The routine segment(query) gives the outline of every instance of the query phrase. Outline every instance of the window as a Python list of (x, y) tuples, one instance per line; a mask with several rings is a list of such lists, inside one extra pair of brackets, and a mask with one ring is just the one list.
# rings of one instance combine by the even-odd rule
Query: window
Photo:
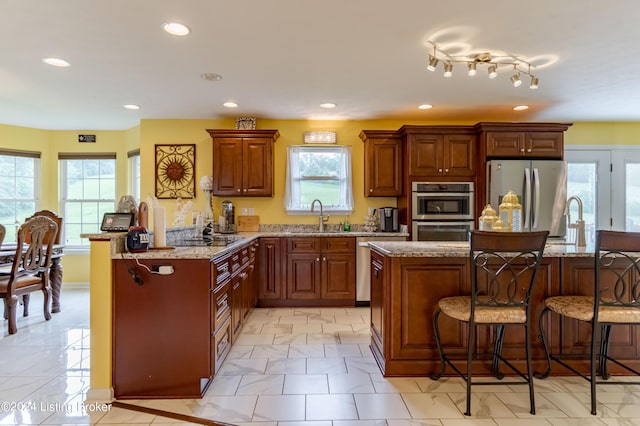
[(40, 152), (34, 152), (11, 150), (0, 150), (0, 197), (0, 223), (6, 227), (5, 242), (16, 242), (16, 230), (21, 223), (35, 211), (39, 209), (39, 186)]
[(313, 200), (318, 199), (322, 202), (324, 211), (339, 214), (350, 214), (353, 210), (353, 202), (351, 168), (351, 148), (344, 146), (339, 147), (311, 146), (288, 146), (285, 198), (285, 208), (288, 213), (299, 214), (311, 214), (310, 209)]
[[(568, 182), (568, 196), (577, 195), (582, 198), (584, 206), (584, 217), (586, 225), (587, 242), (592, 241), (594, 237), (593, 228), (611, 230), (640, 232), (640, 181), (640, 150), (632, 146), (591, 146), (570, 145), (565, 147), (565, 157), (569, 165)], [(574, 202), (572, 206), (571, 217), (573, 223), (577, 218), (577, 208)]]
[(130, 193), (138, 202), (142, 201), (140, 197), (140, 150), (136, 150), (128, 152), (130, 176)]
[(79, 236), (85, 233), (99, 233), (102, 219), (105, 212), (114, 212), (116, 195), (115, 182), (116, 158), (115, 153), (97, 154), (64, 154), (59, 154), (61, 176), (62, 208), (64, 220), (63, 231), (64, 242), (68, 246), (88, 246), (89, 242)]

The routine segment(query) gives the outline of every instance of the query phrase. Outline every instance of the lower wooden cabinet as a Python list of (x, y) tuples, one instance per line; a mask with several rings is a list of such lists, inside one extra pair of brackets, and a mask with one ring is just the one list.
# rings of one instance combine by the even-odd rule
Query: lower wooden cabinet
[[(202, 396), (213, 374), (211, 362), (211, 326), (212, 322), (211, 303), (212, 279), (210, 262), (206, 259), (168, 259), (138, 260), (151, 269), (153, 264), (172, 265), (175, 273), (168, 275), (151, 274), (132, 260), (112, 260), (113, 274), (113, 385), (115, 398), (190, 398)], [(141, 284), (135, 283), (134, 274), (141, 280)]]
[[(388, 257), (374, 249), (371, 254), (371, 348), (384, 376), (406, 376), (427, 375), (437, 370), (440, 362), (433, 334), (432, 316), (438, 300), (445, 297), (470, 293), (470, 271), (467, 257)], [(546, 367), (545, 353), (539, 338), (539, 318), (545, 298), (562, 294), (593, 295), (593, 257), (543, 257), (532, 295), (531, 313), (532, 317), (531, 342), (534, 370), (543, 371)], [(567, 362), (583, 372), (587, 371), (591, 328), (587, 323), (564, 319), (552, 314), (545, 316), (543, 325), (549, 336), (549, 343), (553, 353), (582, 356)], [(640, 368), (640, 331), (637, 327), (621, 325), (612, 328), (609, 353), (636, 368)], [(440, 315), (441, 341), (448, 353), (467, 354), (467, 327), (460, 322)], [(523, 367), (525, 334), (521, 327), (506, 330), (501, 353), (518, 367)], [(479, 326), (475, 351), (491, 353), (496, 337), (489, 327)], [(484, 362), (474, 361), (474, 373), (486, 375), (490, 372), (490, 360)], [(570, 374), (562, 367), (552, 364), (552, 374)], [(612, 373), (617, 373), (612, 364)], [(611, 281), (610, 290), (615, 287)]]
[(212, 259), (137, 259), (141, 264), (151, 269), (154, 265), (172, 265), (174, 272), (169, 275), (152, 274), (131, 259), (113, 260), (113, 379), (114, 393), (117, 398), (195, 398), (203, 395), (213, 376), (219, 369), (242, 328), (245, 319), (255, 305), (256, 295), (255, 275), (256, 245), (251, 242), (228, 254)]

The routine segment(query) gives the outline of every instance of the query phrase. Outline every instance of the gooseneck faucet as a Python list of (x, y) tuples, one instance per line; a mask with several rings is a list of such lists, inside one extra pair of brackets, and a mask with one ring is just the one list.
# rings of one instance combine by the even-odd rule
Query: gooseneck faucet
[[(568, 227), (577, 230), (576, 241), (576, 245), (579, 247), (585, 247), (586, 245), (585, 224), (583, 218), (583, 204), (581, 199), (577, 196), (572, 196), (567, 199), (567, 201), (564, 214), (568, 216)], [(571, 223), (570, 210), (570, 206), (572, 201), (576, 202), (578, 206), (578, 219), (575, 223)]]
[(320, 205), (319, 226), (318, 231), (320, 232), (324, 232), (324, 223), (329, 220), (329, 216), (324, 216), (323, 211), (323, 207), (322, 203), (319, 199), (315, 199), (312, 201), (311, 208), (311, 212), (315, 212), (315, 206), (316, 202)]

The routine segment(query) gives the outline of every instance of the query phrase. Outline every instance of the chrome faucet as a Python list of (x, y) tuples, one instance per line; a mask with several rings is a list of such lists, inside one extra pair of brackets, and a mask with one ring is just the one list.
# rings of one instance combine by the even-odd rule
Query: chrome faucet
[(319, 199), (315, 199), (312, 201), (311, 208), (311, 212), (315, 212), (315, 206), (316, 202), (319, 203), (320, 207), (319, 223), (319, 227), (318, 231), (320, 232), (324, 232), (324, 223), (329, 220), (329, 216), (324, 216), (323, 211), (323, 207), (322, 203)]
[[(579, 247), (585, 247), (586, 245), (585, 224), (583, 218), (583, 204), (581, 199), (577, 196), (572, 196), (567, 199), (567, 201), (564, 214), (568, 216), (568, 227), (577, 230), (576, 241), (576, 245)], [(576, 201), (578, 205), (578, 219), (575, 223), (571, 223), (570, 210), (570, 206), (572, 201)]]

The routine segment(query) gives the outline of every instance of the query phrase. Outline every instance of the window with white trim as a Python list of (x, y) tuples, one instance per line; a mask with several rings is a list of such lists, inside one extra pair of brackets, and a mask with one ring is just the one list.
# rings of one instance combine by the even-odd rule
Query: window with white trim
[(310, 212), (311, 204), (314, 199), (319, 199), (323, 205), (324, 212), (339, 214), (351, 214), (353, 210), (352, 175), (351, 170), (351, 146), (288, 146), (285, 197), (285, 209), (290, 214), (318, 214)]
[(39, 210), (39, 189), (40, 152), (9, 150), (0, 150), (0, 223), (6, 228), (5, 242), (16, 242), (16, 231), (19, 225), (24, 222), (26, 218), (32, 216), (35, 211)]
[(85, 247), (89, 245), (88, 240), (80, 237), (81, 234), (90, 233), (99, 233), (103, 215), (107, 212), (114, 212), (116, 201), (116, 153), (108, 153), (92, 154), (60, 153), (59, 158), (61, 177), (61, 187), (64, 239), (66, 246), (73, 247)]

